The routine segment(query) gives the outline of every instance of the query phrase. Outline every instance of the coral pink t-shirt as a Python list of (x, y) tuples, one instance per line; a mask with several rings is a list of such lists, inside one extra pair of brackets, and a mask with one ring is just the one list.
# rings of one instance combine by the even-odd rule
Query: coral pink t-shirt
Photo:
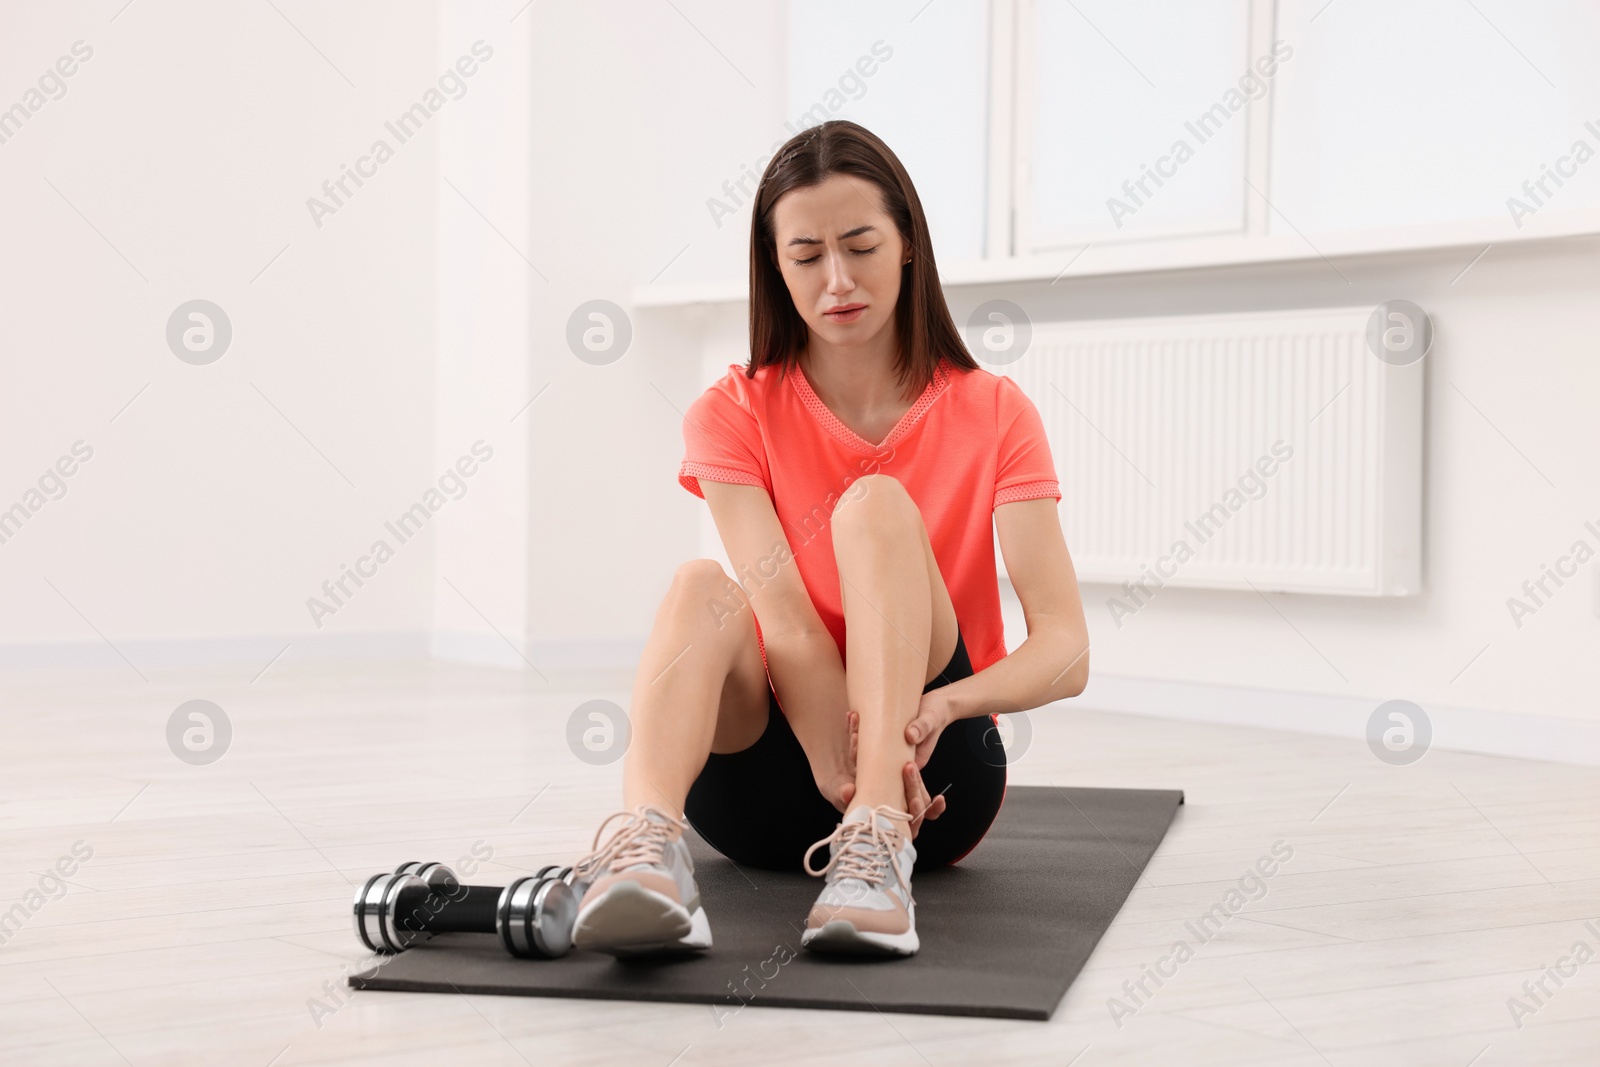
[[(833, 549), (831, 514), (836, 503), (855, 479), (874, 472), (895, 476), (918, 506), (976, 674), (1006, 655), (994, 546), (992, 510), (1008, 502), (1061, 495), (1041, 418), (1031, 400), (1012, 379), (981, 369), (966, 370), (943, 358), (924, 393), (878, 446), (866, 441), (843, 424), (816, 396), (798, 364), (780, 379), (778, 365), (762, 366), (751, 379), (737, 363), (690, 406), (683, 424), (685, 455), (679, 474), (680, 485), (703, 499), (699, 479), (762, 486), (771, 498), (808, 594), (844, 659), (846, 644), (840, 582)], [(746, 588), (767, 575), (734, 574)]]

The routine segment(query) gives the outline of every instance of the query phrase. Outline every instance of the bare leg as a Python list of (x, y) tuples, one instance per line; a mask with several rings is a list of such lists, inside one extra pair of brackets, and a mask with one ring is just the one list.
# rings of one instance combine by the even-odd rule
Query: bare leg
[(736, 752), (756, 742), (765, 727), (768, 707), (768, 684), (756, 637), (753, 612), (743, 593), (715, 560), (697, 559), (681, 564), (661, 604), (636, 673), (630, 712), (632, 738), (624, 763), (624, 808), (632, 809), (643, 803), (657, 804), (681, 819), (688, 791), (705, 764), (708, 752)]
[[(840, 575), (846, 625), (846, 684), (849, 707), (860, 714), (856, 790), (850, 806), (887, 804), (908, 811), (902, 768), (914, 757), (914, 746), (905, 740), (905, 728), (917, 712), (923, 687), (944, 668), (955, 649), (958, 622), (917, 506), (897, 479), (882, 474), (861, 478), (834, 509), (833, 542)], [(903, 820), (899, 829), (910, 832)]]

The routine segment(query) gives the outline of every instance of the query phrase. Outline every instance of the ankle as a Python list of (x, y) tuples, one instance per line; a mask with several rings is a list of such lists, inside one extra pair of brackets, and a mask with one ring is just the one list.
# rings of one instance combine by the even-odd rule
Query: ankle
[[(891, 810), (902, 812), (906, 811), (903, 798), (886, 799), (876, 799), (869, 795), (864, 796), (858, 795), (848, 804), (848, 810), (853, 811), (863, 805), (873, 810), (874, 817), (881, 813), (876, 810), (881, 807), (886, 807)], [(910, 830), (909, 819), (891, 815), (884, 815), (902, 834), (909, 835)]]
[(623, 808), (643, 818), (645, 807), (654, 807), (671, 816), (681, 823), (686, 822), (686, 817), (682, 806), (663, 797), (658, 791), (652, 790), (647, 793), (636, 794), (632, 791), (624, 790)]
[(649, 800), (641, 805), (634, 805), (630, 810), (639, 819), (645, 819), (646, 815), (650, 809), (669, 817), (681, 827), (685, 827), (688, 823), (683, 815), (682, 809), (662, 803), (657, 800)]

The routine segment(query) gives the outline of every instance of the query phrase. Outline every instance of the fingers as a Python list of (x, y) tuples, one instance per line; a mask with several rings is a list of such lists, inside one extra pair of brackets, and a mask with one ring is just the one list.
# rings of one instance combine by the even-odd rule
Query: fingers
[(914, 758), (919, 768), (926, 766), (942, 734), (943, 727), (938, 725), (931, 719), (918, 718), (907, 726), (907, 740), (914, 744)]
[(913, 763), (907, 763), (901, 770), (901, 776), (906, 782), (906, 809), (910, 814), (910, 835), (917, 838), (917, 830), (922, 824), (922, 800), (919, 779), (922, 779), (922, 774), (918, 774)]
[(910, 810), (917, 812), (925, 811), (929, 798), (919, 770), (913, 761), (908, 761), (904, 768), (907, 785), (907, 796), (914, 806)]
[(944, 729), (947, 720), (945, 711), (937, 696), (929, 696), (925, 695), (911, 721), (906, 725), (905, 738), (907, 742), (919, 748), (926, 745), (931, 749), (932, 743)]
[(925, 818), (938, 818), (948, 806), (943, 793), (937, 796), (930, 796), (920, 773), (914, 762), (908, 762), (904, 769), (908, 809), (916, 818), (917, 825)]
[(909, 761), (904, 765), (905, 788), (908, 804), (908, 810), (913, 816), (910, 826), (911, 835), (914, 839), (925, 818), (934, 817), (943, 810), (944, 800), (942, 796), (930, 799), (919, 770), (913, 762)]

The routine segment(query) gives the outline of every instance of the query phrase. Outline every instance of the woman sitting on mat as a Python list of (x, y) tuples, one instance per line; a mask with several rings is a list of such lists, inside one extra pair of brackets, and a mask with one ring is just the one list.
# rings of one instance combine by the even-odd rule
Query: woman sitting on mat
[[(1056, 505), (1061, 496), (1041, 418), (1013, 380), (982, 370), (966, 350), (944, 302), (920, 199), (900, 161), (879, 138), (850, 121), (827, 121), (788, 140), (767, 166), (752, 205), (750, 359), (703, 392), (685, 416), (681, 485), (706, 500), (740, 583), (705, 558), (682, 564), (656, 616), (634, 683), (622, 810), (605, 821), (627, 817), (618, 832), (578, 864), (583, 893), (573, 944), (615, 955), (706, 949), (713, 943), (684, 836), (685, 822), (736, 864), (826, 876), (800, 942), (813, 950), (909, 955), (917, 951), (911, 871), (956, 862), (978, 845), (1002, 806), (1007, 772), (993, 713), (1022, 711), (1081, 693), (1088, 678), (1088, 632)], [(994, 528), (1027, 621), (1028, 639), (1007, 656), (993, 550)], [(810, 857), (825, 845), (830, 858), (819, 872)]]

